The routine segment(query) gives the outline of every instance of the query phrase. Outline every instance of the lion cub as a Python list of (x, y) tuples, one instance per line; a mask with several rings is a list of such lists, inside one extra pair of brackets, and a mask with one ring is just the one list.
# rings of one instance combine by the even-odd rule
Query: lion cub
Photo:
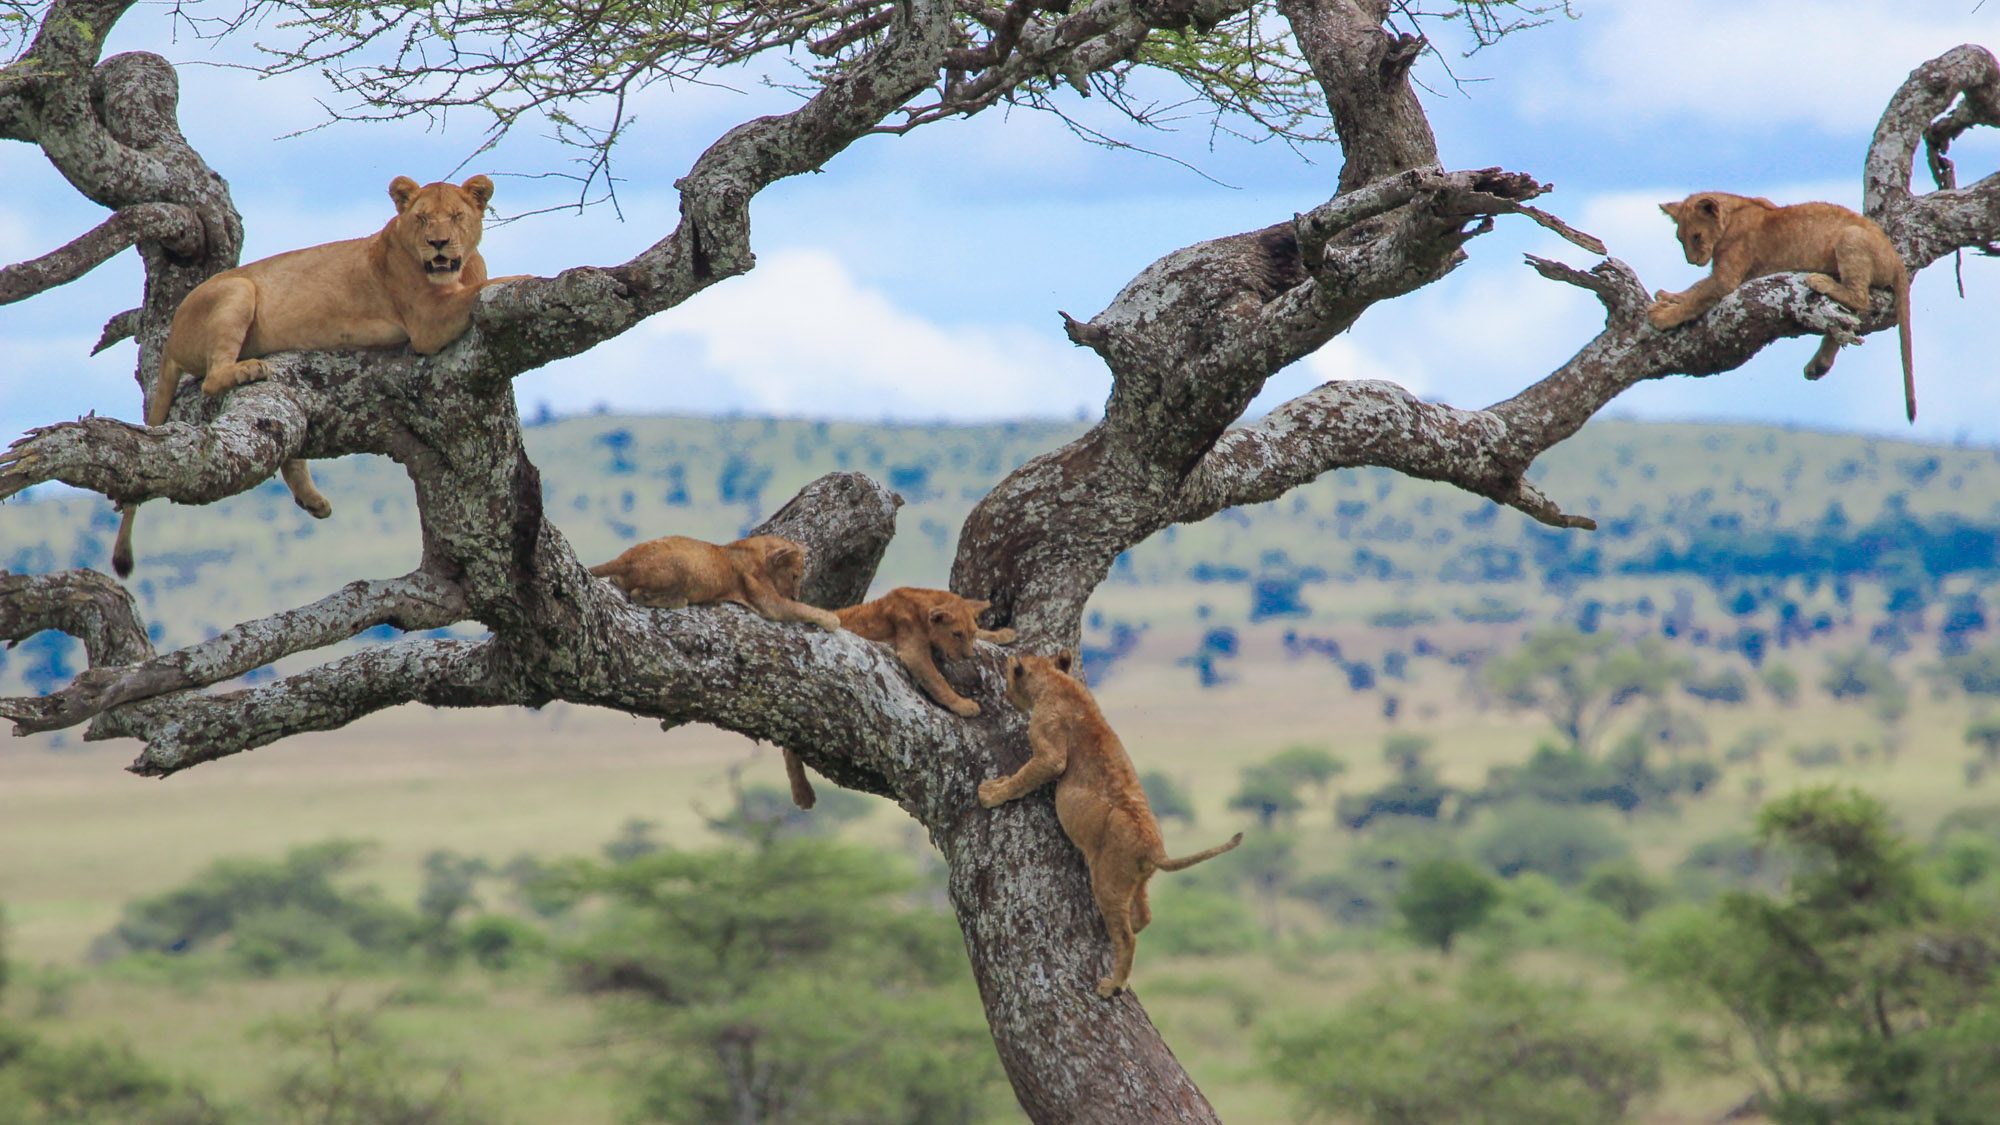
[(1243, 840), (1240, 832), (1223, 844), (1183, 858), (1169, 858), (1133, 764), (1084, 684), (1070, 675), (1071, 659), (1067, 652), (1054, 659), (1019, 655), (1008, 660), (1008, 696), (1019, 709), (1030, 714), (1029, 737), (1033, 757), (1012, 776), (983, 782), (978, 791), (979, 804), (989, 809), (1026, 794), (1055, 779), (1055, 807), (1063, 830), (1085, 856), (1097, 902), (1114, 949), (1114, 974), (1101, 980), (1096, 992), (1106, 999), (1127, 985), (1136, 945), (1136, 936), (1152, 919), (1145, 886), (1155, 870), (1181, 870), (1235, 848)]
[(950, 661), (970, 658), (974, 639), (1000, 644), (1012, 643), (1015, 635), (1013, 629), (989, 630), (979, 628), (976, 618), (990, 603), (966, 599), (948, 591), (905, 587), (895, 589), (875, 600), (836, 611), (841, 626), (865, 639), (889, 644), (918, 685), (931, 699), (964, 718), (980, 715), (980, 705), (959, 695), (940, 673), (932, 657), (933, 647)]
[[(1913, 423), (1916, 413), (1910, 326), (1910, 282), (1906, 266), (1883, 229), (1869, 218), (1833, 203), (1813, 202), (1781, 207), (1766, 199), (1704, 191), (1660, 207), (1675, 223), (1687, 262), (1698, 267), (1714, 261), (1712, 274), (1681, 294), (1659, 291), (1647, 317), (1654, 328), (1670, 329), (1697, 317), (1749, 279), (1787, 271), (1807, 271), (1806, 285), (1861, 314), (1870, 311), (1872, 285), (1892, 290), (1899, 331), (1907, 416)], [(1824, 376), (1833, 364), (1840, 343), (1828, 336), (1803, 372), (1811, 380)]]
[[(421, 186), (407, 176), (394, 177), (388, 190), (397, 214), (375, 235), (286, 252), (220, 272), (195, 287), (180, 304), (171, 324), (146, 424), (156, 427), (165, 423), (183, 372), (200, 377), (203, 392), (211, 396), (269, 375), (262, 357), (278, 352), (408, 344), (417, 354), (433, 355), (469, 329), (474, 301), (483, 286), (517, 278), (490, 279), (478, 248), (483, 232), (483, 213), (495, 190), (489, 177), (475, 174), (460, 185), (440, 181)], [(317, 518), (328, 517), (332, 506), (313, 484), (305, 460), (286, 461), (280, 471), (297, 504)], [(121, 577), (133, 569), (132, 533), (138, 502), (126, 504), (113, 551), (113, 567)]]
[(607, 579), (637, 605), (668, 609), (721, 602), (735, 602), (774, 622), (805, 621), (834, 632), (842, 626), (834, 613), (797, 601), (807, 553), (801, 544), (783, 537), (763, 535), (718, 545), (682, 536), (662, 537), (633, 546), (609, 562), (590, 568), (590, 573)]
[[(783, 537), (766, 535), (746, 538), (721, 546), (681, 536), (665, 537), (638, 544), (611, 561), (589, 570), (624, 591), (635, 604), (667, 609), (725, 601), (737, 602), (773, 621), (807, 621), (833, 632), (841, 628), (836, 614), (799, 601), (806, 554), (804, 546)], [(811, 809), (817, 800), (802, 763), (789, 749), (780, 748), (794, 803), (801, 809)]]

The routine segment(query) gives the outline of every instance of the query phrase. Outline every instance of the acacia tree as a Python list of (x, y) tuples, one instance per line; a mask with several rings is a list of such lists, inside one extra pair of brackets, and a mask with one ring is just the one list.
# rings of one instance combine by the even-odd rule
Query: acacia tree
[[(1590, 528), (1524, 479), (1535, 459), (1641, 380), (1728, 372), (1781, 336), (1879, 331), (1893, 322), (1887, 295), (1857, 318), (1788, 276), (1753, 281), (1692, 325), (1664, 334), (1646, 325), (1647, 289), (1614, 257), (1587, 271), (1531, 257), (1541, 276), (1590, 290), (1606, 308), (1606, 327), (1549, 376), (1481, 411), (1423, 401), (1388, 381), (1329, 382), (1250, 422), (1241, 415), (1270, 376), (1329, 341), (1372, 307), (1445, 277), (1499, 215), (1525, 215), (1602, 254), (1603, 247), (1527, 204), (1547, 189), (1520, 171), (1446, 169), (1408, 75), (1426, 42), (1407, 28), (1422, 5), (1394, 0), (779, 0), (741, 5), (314, 4), (254, 2), (236, 19), (306, 30), (282, 65), (327, 68), (373, 114), (487, 110), (499, 130), (543, 112), (602, 158), (622, 122), (623, 99), (647, 81), (799, 45), (808, 51), (796, 109), (743, 122), (717, 138), (679, 182), (680, 223), (629, 261), (494, 287), (481, 296), (468, 334), (432, 358), (386, 350), (278, 355), (270, 379), (213, 399), (185, 393), (158, 429), (95, 416), (32, 430), (0, 458), (0, 498), (53, 479), (126, 503), (159, 498), (202, 504), (254, 487), (290, 458), (385, 453), (407, 469), (421, 514), (422, 564), (409, 575), (364, 581), (176, 651), (156, 652), (126, 590), (95, 570), (0, 578), (0, 639), (56, 628), (83, 639), (92, 666), (58, 692), (0, 703), (22, 733), (87, 724), (85, 738), (141, 740), (133, 772), (156, 778), (410, 701), (449, 708), (568, 702), (726, 728), (789, 748), (836, 784), (891, 797), (927, 828), (949, 868), (950, 892), (1001, 1059), (1025, 1110), (1038, 1122), (1209, 1122), (1216, 1117), (1131, 995), (1096, 997), (1110, 952), (1081, 861), (1043, 797), (982, 811), (974, 787), (1026, 759), (1025, 723), (1003, 700), (992, 651), (954, 671), (986, 710), (963, 721), (928, 703), (879, 645), (728, 611), (643, 610), (588, 574), (543, 508), (539, 473), (523, 449), (512, 378), (603, 341), (753, 267), (748, 205), (772, 182), (818, 168), (870, 133), (900, 133), (1007, 101), (1052, 103), (1063, 85), (1096, 90), (1144, 116), (1127, 85), (1145, 67), (1163, 70), (1260, 130), (1300, 136), (1324, 119), (1343, 154), (1335, 192), (1312, 211), (1179, 249), (1142, 270), (1104, 311), (1064, 327), (1108, 366), (1115, 382), (1101, 422), (1006, 477), (966, 520), (949, 583), (1038, 651), (1076, 645), (1085, 602), (1119, 554), (1167, 527), (1266, 500), (1335, 469), (1376, 465), (1459, 486), (1557, 528)], [(101, 43), (132, 0), (4, 0), (33, 36), (0, 74), (0, 137), (37, 145), (77, 190), (113, 212), (105, 224), (41, 258), (0, 270), (0, 301), (45, 293), (135, 245), (146, 267), (142, 302), (107, 325), (104, 343), (136, 337), (142, 389), (149, 386), (172, 311), (192, 285), (237, 261), (242, 229), (226, 185), (180, 135), (175, 70), (151, 53), (100, 58)], [(1922, 64), (1892, 98), (1866, 158), (1866, 203), (1914, 269), (2000, 237), (2000, 175), (1957, 188), (1946, 149), (1973, 125), (2000, 125), (2000, 65), (1971, 45)], [(860, 598), (893, 531), (897, 497), (865, 476), (838, 473), (810, 484), (761, 527), (808, 545), (807, 600), (834, 607)], [(410, 636), (244, 690), (204, 690), (287, 656), (328, 647), (384, 622), (414, 633), (460, 622), (484, 626), (481, 640)], [(1441, 2), (1490, 37), (1533, 16), (1528, 6)], [(1919, 144), (1940, 190), (1914, 195), (1909, 180)], [(609, 125), (583, 127), (572, 107), (609, 98)]]

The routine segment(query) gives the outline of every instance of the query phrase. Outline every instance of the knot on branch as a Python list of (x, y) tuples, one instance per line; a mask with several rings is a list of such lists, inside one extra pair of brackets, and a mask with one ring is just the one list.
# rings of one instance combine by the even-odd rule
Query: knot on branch
[(801, 600), (825, 608), (838, 608), (862, 602), (895, 530), (896, 513), (904, 501), (901, 496), (862, 473), (832, 473), (813, 481), (750, 534), (778, 535), (799, 542), (808, 549), (808, 567), (801, 586)]
[(178, 74), (168, 61), (151, 52), (127, 52), (106, 60), (96, 67), (92, 76), (92, 94), (105, 127), (120, 144), (143, 151), (169, 144), (185, 145), (177, 120)]

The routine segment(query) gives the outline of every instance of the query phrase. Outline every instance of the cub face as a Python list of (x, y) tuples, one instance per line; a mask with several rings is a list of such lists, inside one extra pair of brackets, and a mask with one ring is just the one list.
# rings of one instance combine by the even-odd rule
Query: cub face
[(420, 186), (408, 176), (395, 177), (388, 189), (397, 209), (393, 235), (394, 241), (418, 263), (430, 283), (441, 287), (457, 284), (465, 259), (476, 250), (483, 234), (483, 213), (495, 190), (491, 180), (483, 175), (475, 175), (459, 186), (442, 181)]
[(1686, 260), (1691, 266), (1705, 266), (1712, 260), (1718, 242), (1723, 232), (1725, 208), (1715, 196), (1708, 194), (1696, 194), (1678, 203), (1661, 203), (1661, 210), (1674, 220)]
[(1007, 667), (1007, 690), (1009, 699), (1015, 708), (1025, 713), (1032, 712), (1036, 695), (1047, 676), (1073, 676), (1073, 658), (1071, 652), (1063, 651), (1053, 658), (1034, 655), (1009, 656)]
[(737, 541), (729, 545), (728, 550), (740, 571), (763, 574), (778, 594), (789, 599), (799, 599), (806, 559), (806, 549), (799, 543), (779, 536), (761, 535)]
[(942, 604), (933, 605), (927, 612), (926, 623), (931, 644), (951, 661), (965, 660), (971, 657), (978, 630), (977, 618), (991, 603), (986, 601), (970, 601), (960, 598), (953, 598)]

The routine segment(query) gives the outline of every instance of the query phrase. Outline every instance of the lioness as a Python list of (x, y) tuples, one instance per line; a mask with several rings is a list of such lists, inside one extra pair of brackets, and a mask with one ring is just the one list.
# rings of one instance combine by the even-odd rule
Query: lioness
[(1099, 981), (1097, 995), (1108, 998), (1127, 985), (1136, 947), (1136, 936), (1151, 920), (1146, 883), (1157, 870), (1179, 871), (1237, 847), (1243, 838), (1240, 832), (1225, 843), (1187, 857), (1170, 858), (1130, 758), (1083, 683), (1070, 675), (1071, 657), (1066, 652), (1056, 658), (1017, 656), (1009, 659), (1007, 681), (1010, 700), (1031, 717), (1028, 734), (1032, 758), (1010, 777), (985, 781), (978, 788), (979, 804), (989, 809), (1029, 793), (1055, 779), (1055, 808), (1064, 832), (1085, 856), (1096, 899), (1114, 949), (1113, 974)]
[[(1714, 262), (1712, 274), (1681, 294), (1659, 291), (1647, 317), (1655, 328), (1668, 329), (1695, 318), (1749, 279), (1786, 271), (1808, 271), (1806, 285), (1857, 312), (1866, 314), (1871, 309), (1871, 285), (1892, 289), (1899, 331), (1907, 416), (1912, 423), (1916, 414), (1910, 323), (1910, 284), (1907, 268), (1886, 233), (1872, 220), (1834, 203), (1816, 202), (1781, 207), (1766, 199), (1704, 191), (1660, 207), (1675, 223), (1687, 262), (1699, 266)], [(1828, 336), (1804, 370), (1807, 379), (1824, 377), (1833, 364), (1840, 343)]]
[[(151, 427), (165, 423), (183, 372), (201, 377), (203, 392), (212, 395), (269, 376), (263, 356), (285, 351), (409, 344), (418, 354), (434, 354), (467, 331), (476, 294), (488, 282), (486, 266), (477, 249), (483, 231), (483, 213), (495, 190), (489, 177), (477, 174), (458, 186), (443, 181), (420, 186), (410, 177), (398, 176), (388, 186), (398, 214), (376, 235), (287, 252), (218, 273), (192, 290), (175, 312), (147, 421)], [(319, 519), (330, 515), (330, 504), (314, 485), (304, 460), (286, 461), (281, 473), (297, 504)], [(126, 504), (113, 555), (114, 569), (123, 577), (133, 570), (132, 532), (138, 501)]]

